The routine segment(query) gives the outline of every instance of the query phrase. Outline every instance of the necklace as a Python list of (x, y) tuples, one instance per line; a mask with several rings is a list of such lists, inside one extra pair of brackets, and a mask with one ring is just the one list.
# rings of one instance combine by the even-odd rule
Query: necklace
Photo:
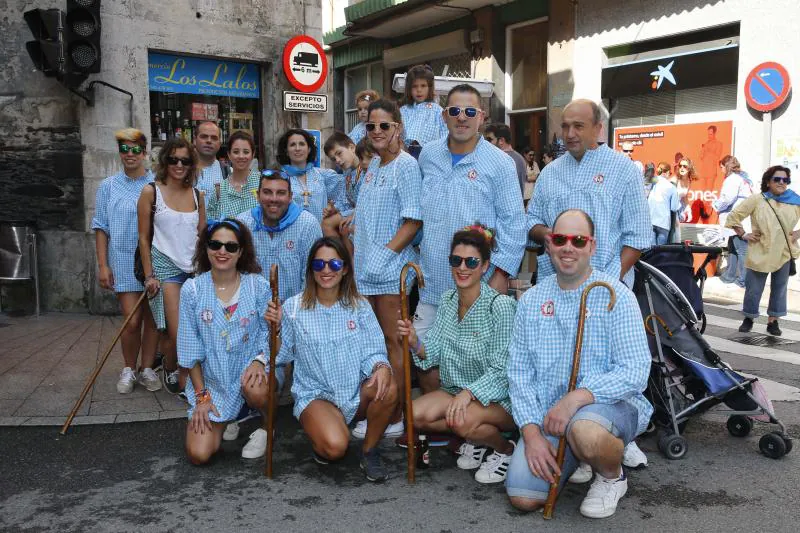
[[(240, 275), (237, 275), (237, 277), (234, 286), (230, 288), (238, 288), (238, 287), (240, 280)], [(215, 288), (220, 291), (225, 291), (230, 287), (225, 287), (219, 286), (215, 284)]]
[(304, 180), (301, 180), (299, 175), (297, 178), (298, 182), (301, 184), (302, 190), (301, 195), (303, 198), (303, 207), (310, 207), (310, 202), (309, 200), (312, 194), (307, 185), (308, 179), (308, 174), (303, 175)]

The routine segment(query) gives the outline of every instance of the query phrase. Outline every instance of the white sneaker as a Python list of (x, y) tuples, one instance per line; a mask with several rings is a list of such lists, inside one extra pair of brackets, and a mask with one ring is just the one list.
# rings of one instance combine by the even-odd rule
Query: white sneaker
[(639, 448), (635, 441), (631, 441), (624, 449), (623, 462), (624, 466), (635, 469), (647, 467), (648, 463), (647, 456)]
[[(474, 476), (476, 481), (483, 484), (499, 483), (504, 481), (506, 477), (508, 468), (511, 462), (512, 454), (504, 454), (494, 451), (480, 466)], [(515, 448), (515, 443), (511, 441), (513, 447)]]
[[(395, 438), (400, 436), (405, 433), (405, 429), (402, 417), (401, 420), (396, 423), (390, 423), (387, 427), (384, 433), (383, 438)], [(366, 423), (365, 426), (366, 429)]]
[(134, 387), (136, 380), (136, 376), (131, 367), (126, 367), (121, 371), (119, 379), (116, 385), (117, 391), (121, 394), (126, 394), (131, 393)]
[(627, 478), (623, 471), (620, 477), (615, 479), (609, 479), (604, 477), (598, 473), (580, 507), (580, 511), (583, 516), (591, 518), (604, 518), (612, 516), (615, 512), (617, 507), (618, 501), (626, 494), (628, 486)]
[(161, 382), (158, 376), (155, 371), (151, 368), (145, 368), (141, 370), (137, 378), (137, 383), (143, 386), (149, 391), (154, 392), (160, 390), (162, 387)]
[(457, 465), (460, 469), (471, 470), (480, 467), (483, 461), (483, 459), (488, 450), (487, 447), (474, 445), (466, 441), (459, 449), (459, 456), (457, 460)]
[(366, 434), (367, 428), (367, 421), (366, 419), (358, 421), (356, 425), (352, 431), (352, 436), (357, 439), (364, 439)]
[(572, 475), (568, 480), (569, 483), (578, 484), (586, 483), (592, 479), (593, 473), (591, 465), (581, 462), (578, 467)]
[(240, 430), (239, 425), (237, 421), (232, 422), (228, 423), (222, 437), (224, 441), (233, 441), (238, 439)]
[(267, 446), (267, 432), (263, 429), (257, 429), (250, 435), (248, 443), (242, 448), (242, 458), (249, 459), (254, 459), (262, 457), (265, 455)]

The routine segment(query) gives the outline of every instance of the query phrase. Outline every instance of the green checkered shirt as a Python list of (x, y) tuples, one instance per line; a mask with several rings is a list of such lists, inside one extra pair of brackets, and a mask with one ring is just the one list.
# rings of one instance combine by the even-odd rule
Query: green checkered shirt
[(229, 178), (221, 181), (219, 189), (219, 197), (217, 197), (216, 191), (212, 193), (208, 205), (208, 218), (217, 220), (221, 220), (227, 217), (234, 218), (240, 214), (250, 210), (258, 204), (258, 191), (260, 180), (260, 175), (257, 170), (253, 170), (249, 175), (246, 183), (243, 187), (240, 193), (230, 186)]
[(510, 342), (515, 317), (516, 303), (512, 298), (502, 295), (482, 282), (480, 295), (466, 313), (462, 321), (458, 317), (459, 298), (456, 289), (446, 291), (441, 298), (433, 327), (425, 336), (425, 360), (414, 357), (416, 365), (423, 370), (438, 366), (443, 390), (454, 395), (466, 388), (486, 407), (492, 402), (500, 404), (507, 412), (511, 413), (507, 376), (508, 347)]

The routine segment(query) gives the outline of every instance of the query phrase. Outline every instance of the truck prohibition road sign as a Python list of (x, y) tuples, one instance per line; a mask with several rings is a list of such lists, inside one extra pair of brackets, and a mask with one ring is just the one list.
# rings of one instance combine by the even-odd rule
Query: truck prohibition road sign
[(289, 40), (283, 52), (283, 67), (287, 78), (293, 87), (300, 91), (308, 93), (316, 91), (324, 84), (327, 74), (328, 65), (326, 56), (321, 45), (312, 37), (305, 35), (298, 35)]
[(774, 62), (765, 62), (755, 67), (749, 74), (745, 82), (745, 95), (748, 105), (752, 108), (763, 113), (771, 112), (779, 107), (786, 101), (791, 89), (791, 83), (787, 70), (781, 65)]
[(327, 95), (321, 94), (313, 94), (283, 91), (283, 105), (284, 111), (317, 112), (327, 112)]

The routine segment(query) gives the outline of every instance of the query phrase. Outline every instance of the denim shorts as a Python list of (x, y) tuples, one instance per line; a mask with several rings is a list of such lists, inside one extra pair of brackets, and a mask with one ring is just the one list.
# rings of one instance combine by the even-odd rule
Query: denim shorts
[(190, 278), (194, 276), (191, 274), (183, 272), (182, 273), (163, 280), (162, 283), (171, 283), (182, 284)]
[[(637, 433), (638, 425), (638, 413), (635, 407), (624, 401), (620, 401), (612, 404), (589, 404), (578, 410), (571, 420), (567, 428), (567, 434), (576, 420), (590, 420), (597, 423), (621, 440), (626, 445), (634, 439)], [(506, 491), (509, 496), (520, 497), (544, 501), (547, 497), (550, 485), (547, 481), (537, 477), (532, 473), (526, 459), (525, 452), (524, 438), (521, 437), (513, 454), (506, 479)], [(579, 462), (567, 444), (559, 487), (560, 491), (569, 478), (577, 469)], [(559, 438), (547, 434), (545, 437), (557, 448)]]

